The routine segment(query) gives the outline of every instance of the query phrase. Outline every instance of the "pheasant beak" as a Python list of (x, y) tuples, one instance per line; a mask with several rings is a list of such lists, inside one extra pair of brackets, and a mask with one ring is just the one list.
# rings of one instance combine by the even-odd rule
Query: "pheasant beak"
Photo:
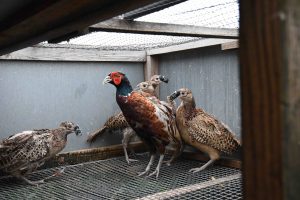
[(180, 95), (180, 91), (176, 91), (170, 95), (170, 100), (174, 100), (175, 99)]
[(102, 85), (112, 82), (112, 80), (110, 76), (106, 76), (103, 81), (102, 83), (104, 84)]
[(160, 75), (159, 78), (162, 82), (168, 83), (168, 81), (169, 81), (167, 77)]
[(81, 136), (82, 134), (81, 135), (81, 131), (79, 127), (80, 126), (75, 126), (74, 131), (77, 136)]

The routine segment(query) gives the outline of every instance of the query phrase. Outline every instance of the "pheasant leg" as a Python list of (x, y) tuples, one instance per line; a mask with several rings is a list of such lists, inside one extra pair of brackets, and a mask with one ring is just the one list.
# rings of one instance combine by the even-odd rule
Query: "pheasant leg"
[(40, 184), (44, 183), (44, 182), (43, 178), (42, 180), (34, 181), (32, 181), (28, 179), (23, 176), (18, 177), (27, 183), (31, 185), (36, 186)]
[(202, 166), (198, 168), (193, 168), (190, 170), (189, 171), (189, 172), (196, 173), (205, 169), (209, 166), (215, 162), (215, 160), (211, 159), (207, 162), (207, 163)]
[(158, 164), (154, 172), (153, 172), (147, 177), (150, 177), (154, 175), (156, 175), (156, 178), (158, 178), (160, 170), (160, 168), (163, 162), (164, 154), (161, 154), (159, 160)]
[(54, 177), (60, 176), (64, 173), (65, 169), (65, 167), (63, 167), (59, 170), (58, 170), (53, 174), (43, 179), (44, 181), (47, 180), (48, 180)]
[(176, 159), (182, 154), (184, 147), (185, 146), (181, 143), (177, 144), (176, 145), (175, 150), (171, 158), (169, 159), (171, 160), (163, 161), (164, 164), (165, 162), (167, 166), (170, 166), (172, 162)]
[(57, 171), (53, 174), (43, 179), (35, 181), (32, 181), (28, 179), (23, 176), (18, 177), (27, 183), (31, 185), (37, 186), (36, 185), (42, 184), (47, 180), (51, 179), (51, 178), (59, 176), (63, 173), (64, 173), (65, 167), (63, 167), (63, 168)]
[(129, 158), (127, 150), (128, 144), (134, 135), (132, 132), (134, 131), (130, 128), (129, 130), (128, 128), (124, 130), (123, 138), (122, 143), (125, 156), (125, 158), (128, 164), (130, 164), (130, 162), (134, 162), (139, 160), (133, 159), (129, 159)]
[(154, 161), (155, 156), (153, 153), (153, 156), (152, 154), (149, 162), (144, 172), (139, 173), (138, 176), (142, 176), (148, 173), (149, 172), (152, 165)]

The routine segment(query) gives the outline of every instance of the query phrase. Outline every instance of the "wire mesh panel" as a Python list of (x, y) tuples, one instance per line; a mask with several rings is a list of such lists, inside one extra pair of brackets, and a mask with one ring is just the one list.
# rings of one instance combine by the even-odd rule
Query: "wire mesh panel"
[[(206, 27), (239, 29), (239, 4), (237, 0), (189, 0), (159, 11), (137, 18), (136, 21), (147, 22), (151, 22), (199, 26)], [(87, 34), (70, 40), (62, 42), (62, 44), (96, 46), (99, 48), (114, 49), (118, 48), (121, 49), (142, 50), (163, 47), (191, 42), (204, 39), (205, 38), (195, 37), (169, 36), (163, 35), (136, 34), (128, 33), (116, 33), (100, 31)], [(118, 17), (122, 19), (127, 14)]]
[[(123, 157), (114, 158), (102, 161), (98, 161), (69, 166), (67, 166), (65, 172), (62, 176), (54, 178), (39, 186), (33, 186), (27, 185), (15, 178), (9, 177), (0, 177), (0, 199), (133, 199), (146, 197), (157, 193), (178, 190), (183, 187), (192, 186), (200, 183), (240, 174), (239, 170), (218, 166), (213, 166), (202, 172), (192, 174), (187, 171), (191, 168), (198, 167), (203, 163), (195, 161), (180, 159), (171, 166), (162, 165), (159, 180), (154, 177), (146, 178), (137, 176), (137, 172), (144, 171), (150, 156), (146, 154), (141, 154), (137, 156), (138, 161), (128, 165)], [(240, 178), (236, 178), (231, 181), (226, 181), (198, 190), (193, 190), (192, 192), (182, 193), (178, 196), (173, 196), (170, 199), (186, 199), (236, 199), (241, 198), (241, 185)], [(58, 169), (53, 168), (39, 171), (29, 176), (30, 180), (37, 180), (52, 174)], [(156, 162), (150, 170), (154, 170)]]
[(242, 199), (242, 190), (241, 185), (242, 185), (241, 181), (242, 181), (240, 177), (239, 179), (237, 179), (219, 184), (199, 190), (187, 193), (183, 195), (179, 195), (174, 197), (168, 198), (166, 199), (171, 200), (191, 200), (195, 199), (199, 200), (204, 199), (230, 199), (235, 200)]

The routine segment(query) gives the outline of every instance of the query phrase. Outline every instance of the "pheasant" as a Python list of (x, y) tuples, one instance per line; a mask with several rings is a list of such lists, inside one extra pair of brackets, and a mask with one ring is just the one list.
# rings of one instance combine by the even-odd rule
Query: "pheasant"
[[(87, 142), (93, 142), (97, 137), (101, 135), (105, 132), (108, 131), (112, 132), (119, 131), (121, 130), (123, 135), (122, 143), (124, 152), (125, 158), (128, 164), (131, 162), (138, 161), (135, 159), (130, 159), (128, 155), (127, 148), (129, 143), (136, 134), (133, 130), (128, 124), (125, 118), (124, 117), (122, 112), (120, 112), (115, 115), (111, 116), (105, 123), (103, 127), (88, 135)], [(168, 83), (168, 79), (164, 76), (160, 75), (153, 75), (150, 80), (145, 82), (139, 83), (135, 89), (135, 90), (140, 92), (144, 92), (144, 95), (155, 96), (156, 96), (155, 91), (158, 85), (162, 82)]]
[(172, 101), (178, 97), (181, 99), (181, 103), (176, 112), (176, 121), (177, 127), (181, 135), (183, 141), (188, 144), (209, 155), (210, 159), (208, 162), (201, 167), (192, 169), (189, 171), (195, 173), (203, 170), (210, 165), (220, 158), (221, 152), (228, 154), (230, 154), (237, 150), (241, 145), (238, 139), (236, 138), (234, 133), (224, 124), (210, 115), (200, 108), (196, 108), (195, 101), (191, 90), (184, 88), (182, 88), (172, 94), (171, 97)]
[(75, 132), (78, 136), (81, 132), (79, 128), (76, 124), (69, 122), (62, 122), (58, 128), (54, 129), (44, 129), (25, 131), (15, 134), (7, 138), (0, 141), (0, 169), (5, 172), (11, 174), (11, 175), (23, 180), (31, 185), (36, 185), (42, 183), (46, 180), (58, 174), (54, 174), (44, 179), (37, 181), (32, 181), (24, 177), (29, 174), (44, 164), (44, 162), (55, 156), (58, 153), (63, 150), (66, 145), (67, 141), (67, 137), (70, 133)]
[(116, 100), (123, 113), (126, 120), (139, 137), (149, 149), (151, 156), (150, 160), (144, 172), (140, 173), (139, 176), (148, 174), (155, 158), (155, 154), (159, 153), (160, 155), (158, 164), (154, 172), (148, 175), (151, 176), (155, 175), (158, 179), (161, 165), (163, 161), (166, 146), (172, 142), (173, 142), (179, 146), (182, 145), (180, 136), (177, 129), (174, 114), (173, 116), (172, 108), (167, 105), (160, 102), (155, 96), (149, 97), (143, 96), (143, 94), (133, 90), (129, 81), (125, 74), (118, 72), (111, 72), (103, 81), (104, 84), (110, 83), (116, 87)]

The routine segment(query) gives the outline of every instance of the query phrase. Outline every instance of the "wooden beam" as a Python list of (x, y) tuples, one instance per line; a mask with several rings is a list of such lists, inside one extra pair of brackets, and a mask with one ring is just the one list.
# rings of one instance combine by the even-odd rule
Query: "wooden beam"
[(221, 45), (221, 50), (224, 50), (235, 49), (239, 48), (239, 44), (238, 41), (232, 41), (234, 42), (230, 42), (222, 44)]
[(41, 46), (30, 47), (8, 54), (1, 56), (0, 55), (0, 59), (5, 60), (30, 60), (53, 61), (69, 61), (74, 62), (78, 61), (91, 62), (97, 61), (118, 62), (146, 62), (146, 51), (125, 51), (121, 50), (119, 51), (113, 50), (115, 51), (109, 50), (99, 50), (95, 48), (79, 48), (65, 47), (67, 46), (62, 47), (62, 45), (56, 46), (43, 46), (39, 45)]
[(194, 41), (181, 44), (175, 45), (159, 48), (147, 50), (147, 55), (153, 55), (162, 54), (180, 51), (186, 50), (193, 49), (210, 46), (219, 45), (229, 42), (235, 41), (237, 40), (231, 39), (204, 39), (202, 40)]
[[(241, 92), (242, 101), (243, 159), (244, 200), (279, 200), (283, 199), (282, 162), (282, 143), (283, 141), (282, 112), (281, 108), (284, 108), (281, 99), (281, 90), (280, 81), (284, 74), (281, 74), (282, 62), (280, 27), (280, 10), (275, 0), (269, 1), (253, 0), (255, 1), (240, 1), (240, 11), (241, 15), (240, 36)], [(299, 97), (299, 91), (292, 91)], [(297, 157), (294, 161), (299, 163)], [(299, 119), (294, 121), (299, 124)], [(297, 192), (299, 195), (299, 187)], [(297, 78), (299, 79), (299, 73)]]
[[(42, 167), (45, 168), (56, 167), (62, 165), (71, 165), (80, 163), (106, 159), (118, 156), (123, 156), (124, 154), (123, 146), (120, 144), (118, 145), (114, 145), (95, 148), (90, 149), (86, 149), (68, 152), (59, 154), (45, 163), (46, 164)], [(141, 142), (133, 142), (129, 144), (130, 148), (134, 149), (136, 153), (140, 152), (144, 152), (147, 151), (144, 144)]]
[(116, 19), (111, 19), (106, 21), (90, 26), (90, 31), (102, 31), (113, 32), (132, 33), (136, 33), (151, 34), (160, 35), (183, 36), (198, 37), (221, 38), (238, 38), (238, 29), (213, 28), (204, 27), (188, 25), (171, 24), (161, 23), (144, 22), (138, 21), (131, 21)]
[(281, 99), (282, 125), (283, 159), (283, 173), (284, 195), (284, 199), (289, 200), (298, 200), (300, 196), (300, 161), (299, 157), (300, 153), (300, 82), (300, 27), (300, 1), (296, 0), (289, 0), (285, 1), (280, 1), (281, 5), (280, 9), (277, 13), (281, 23), (280, 29), (281, 29), (280, 35), (281, 43), (281, 58), (282, 62), (280, 74), (281, 86)]
[[(39, 10), (28, 16), (23, 18), (17, 18), (20, 19), (6, 27), (0, 27), (0, 55), (1, 55), (26, 47), (31, 46), (37, 43), (59, 37), (68, 33), (71, 33), (78, 30), (82, 30), (90, 25), (119, 15), (157, 1), (159, 0), (113, 0), (109, 1), (105, 0), (89, 0), (85, 1), (79, 0), (51, 0), (49, 5), (39, 8)], [(34, 10), (34, 8), (25, 8), (14, 14), (20, 15), (28, 10)]]

